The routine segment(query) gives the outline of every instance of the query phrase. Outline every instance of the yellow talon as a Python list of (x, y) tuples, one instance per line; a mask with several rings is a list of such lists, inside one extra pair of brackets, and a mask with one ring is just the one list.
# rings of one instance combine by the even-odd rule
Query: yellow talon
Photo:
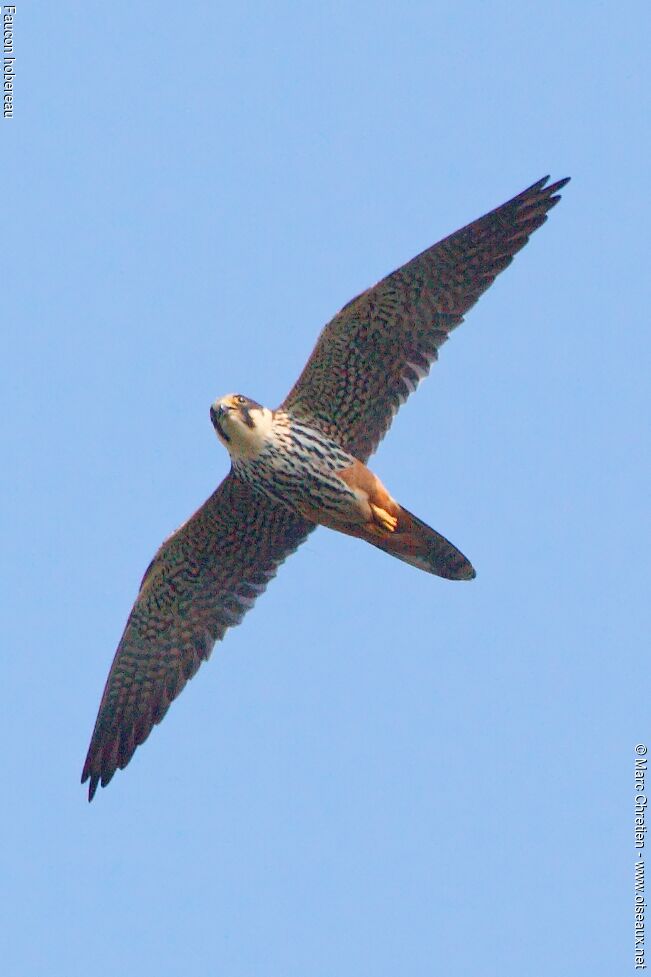
[(377, 520), (384, 529), (390, 532), (394, 532), (397, 526), (398, 521), (396, 517), (393, 516), (385, 510), (371, 502), (371, 508)]

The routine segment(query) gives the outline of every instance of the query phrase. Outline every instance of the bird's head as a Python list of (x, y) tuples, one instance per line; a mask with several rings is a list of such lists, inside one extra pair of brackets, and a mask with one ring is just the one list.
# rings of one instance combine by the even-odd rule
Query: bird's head
[(211, 406), (210, 411), (211, 421), (220, 440), (225, 446), (233, 458), (246, 457), (254, 457), (264, 444), (272, 423), (272, 411), (256, 402), (240, 394), (230, 394), (216, 400)]

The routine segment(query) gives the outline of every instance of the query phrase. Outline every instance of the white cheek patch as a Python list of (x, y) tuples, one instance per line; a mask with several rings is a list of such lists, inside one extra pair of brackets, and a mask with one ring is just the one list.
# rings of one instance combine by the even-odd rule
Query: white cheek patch
[(272, 412), (269, 408), (263, 407), (251, 410), (251, 415), (255, 423), (255, 430), (262, 438), (267, 439), (271, 433), (273, 425), (273, 416)]
[(250, 410), (250, 418), (254, 423), (251, 428), (237, 414), (230, 417), (226, 431), (231, 441), (226, 445), (233, 459), (255, 459), (265, 445), (271, 433), (273, 422), (272, 412), (267, 408), (256, 408)]

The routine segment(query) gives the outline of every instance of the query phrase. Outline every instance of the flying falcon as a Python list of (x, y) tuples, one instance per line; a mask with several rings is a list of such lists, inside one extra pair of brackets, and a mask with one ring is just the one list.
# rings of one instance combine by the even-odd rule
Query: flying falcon
[(238, 624), (280, 566), (318, 524), (355, 536), (422, 570), (452, 580), (468, 580), (476, 576), (472, 565), (456, 547), (400, 505), (366, 465), (400, 406), (426, 374), (449, 334), (546, 218), (567, 178), (547, 186), (548, 176), (498, 208), (431, 247), (343, 307), (322, 332), (304, 370), (280, 407), (273, 411), (238, 393), (217, 399), (210, 409), (212, 425), (231, 458), (231, 472), (199, 510), (163, 543), (146, 572), (110, 669), (82, 775), (82, 783), (89, 779), (89, 801), (128, 761), (228, 629)]

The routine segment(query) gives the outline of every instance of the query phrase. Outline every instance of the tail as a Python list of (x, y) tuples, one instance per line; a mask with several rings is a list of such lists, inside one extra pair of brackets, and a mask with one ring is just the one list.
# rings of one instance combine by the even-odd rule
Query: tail
[(399, 506), (397, 514), (397, 524), (392, 531), (376, 524), (368, 528), (363, 538), (389, 554), (415, 567), (447, 579), (456, 580), (469, 580), (475, 577), (476, 573), (470, 562), (454, 545), (407, 510)]

